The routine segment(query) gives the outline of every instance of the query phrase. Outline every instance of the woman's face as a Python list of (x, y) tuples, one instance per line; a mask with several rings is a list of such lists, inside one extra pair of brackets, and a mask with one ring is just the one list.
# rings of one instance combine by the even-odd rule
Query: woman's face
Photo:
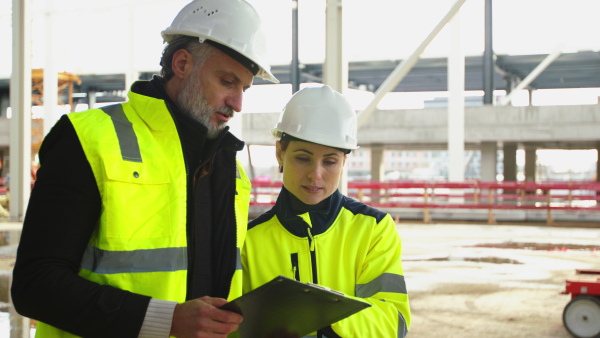
[(339, 150), (325, 146), (306, 142), (293, 140), (289, 144), (286, 149), (282, 149), (282, 143), (278, 141), (276, 145), (276, 153), (279, 164), (283, 166), (283, 183), (286, 188), (290, 192), (304, 203), (309, 205), (313, 205), (318, 203), (332, 195), (338, 187), (343, 168), (346, 158), (346, 154)]

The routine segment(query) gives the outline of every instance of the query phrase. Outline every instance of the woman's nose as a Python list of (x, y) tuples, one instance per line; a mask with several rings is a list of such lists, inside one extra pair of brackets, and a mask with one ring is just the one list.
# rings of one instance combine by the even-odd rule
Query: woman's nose
[(312, 166), (309, 172), (309, 178), (316, 180), (320, 179), (322, 176), (322, 167), (318, 164), (316, 164)]

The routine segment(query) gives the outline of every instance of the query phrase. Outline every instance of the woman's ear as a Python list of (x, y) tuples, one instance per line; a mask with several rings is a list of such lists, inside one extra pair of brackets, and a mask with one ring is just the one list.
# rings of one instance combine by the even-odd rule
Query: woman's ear
[(283, 173), (283, 154), (284, 152), (281, 147), (281, 143), (280, 141), (276, 141), (276, 156), (278, 163), (278, 169), (279, 173)]
[(283, 165), (283, 154), (284, 152), (281, 148), (281, 143), (280, 141), (276, 141), (276, 158), (280, 167), (281, 166)]

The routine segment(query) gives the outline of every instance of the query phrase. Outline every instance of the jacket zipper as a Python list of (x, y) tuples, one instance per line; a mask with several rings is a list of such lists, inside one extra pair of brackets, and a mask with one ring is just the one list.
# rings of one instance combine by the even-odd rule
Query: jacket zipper
[(298, 267), (298, 253), (292, 253), (291, 255), (292, 273), (294, 277), (297, 281), (300, 281), (300, 275)]
[[(180, 128), (177, 119), (172, 113), (173, 109), (169, 103), (165, 100), (165, 104), (170, 115), (175, 125), (176, 132), (179, 138), (184, 164), (186, 176), (186, 228), (187, 250), (187, 256), (188, 264), (187, 262), (186, 293), (186, 300), (191, 299), (191, 295), (193, 294), (193, 266), (194, 248), (193, 233), (188, 232), (188, 227), (195, 222), (195, 215), (190, 216), (190, 212), (194, 209), (194, 201), (190, 205), (189, 199), (195, 197), (195, 178), (192, 178), (192, 184), (191, 191), (188, 186), (188, 182), (190, 178), (190, 171), (185, 152), (183, 143), (181, 140)], [(192, 225), (192, 232), (194, 228)]]
[(309, 225), (307, 228), (308, 239), (309, 243), (309, 247), (311, 258), (311, 262), (313, 279), (312, 283), (317, 284), (318, 284), (317, 268), (316, 257), (316, 253), (314, 239), (310, 230), (311, 230)]
[[(315, 242), (311, 232), (311, 227), (307, 225), (307, 231), (308, 237), (309, 247), (311, 258), (311, 266), (312, 268), (313, 282), (311, 283), (318, 284), (317, 266), (316, 257)], [(321, 330), (317, 331), (317, 338), (321, 338), (325, 337)]]
[(188, 217), (191, 217), (191, 221), (185, 226), (189, 226), (191, 222), (191, 229), (187, 230), (186, 231), (188, 238), (188, 243), (187, 247), (188, 251), (188, 272), (187, 270), (188, 278), (188, 291), (186, 296), (186, 300), (194, 299), (195, 291), (195, 280), (194, 276), (195, 270), (194, 266), (196, 254), (196, 228), (199, 224), (196, 224), (196, 190), (197, 178), (200, 176), (202, 168), (207, 162), (200, 161), (199, 165), (193, 173), (191, 173), (186, 161), (186, 175), (192, 175), (192, 183), (191, 192), (189, 197), (192, 201)]

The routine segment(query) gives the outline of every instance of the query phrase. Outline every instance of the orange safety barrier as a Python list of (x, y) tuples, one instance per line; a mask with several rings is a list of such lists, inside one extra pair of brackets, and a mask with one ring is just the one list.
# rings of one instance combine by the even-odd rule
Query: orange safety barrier
[[(493, 224), (495, 220), (493, 210), (547, 210), (546, 223), (553, 224), (552, 210), (569, 210), (600, 211), (599, 201), (600, 183), (596, 182), (484, 182), (475, 180), (462, 182), (430, 181), (395, 181), (391, 182), (355, 181), (348, 183), (348, 196), (370, 205), (381, 208), (414, 208), (423, 210), (423, 222), (431, 222), (430, 209), (488, 209), (488, 223)], [(254, 181), (251, 205), (264, 206), (274, 204), (282, 183), (277, 181), (273, 182)]]

